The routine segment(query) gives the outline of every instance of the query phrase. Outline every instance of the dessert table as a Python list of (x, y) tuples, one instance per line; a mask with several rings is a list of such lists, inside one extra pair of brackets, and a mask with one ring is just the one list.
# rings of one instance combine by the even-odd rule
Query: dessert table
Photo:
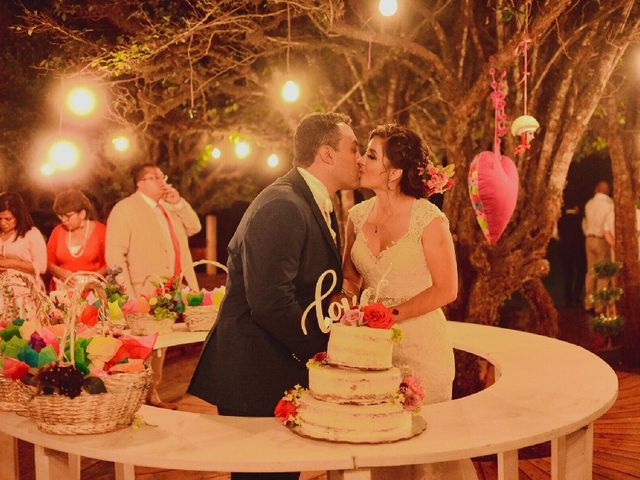
[[(422, 414), (428, 425), (424, 433), (410, 440), (378, 445), (351, 445), (312, 440), (295, 435), (272, 418), (224, 417), (159, 409), (143, 405), (140, 413), (147, 423), (154, 425), (127, 429), (102, 435), (60, 436), (41, 433), (30, 420), (11, 413), (0, 413), (0, 445), (7, 460), (12, 458), (11, 449), (16, 437), (35, 444), (36, 479), (79, 478), (79, 455), (115, 462), (117, 480), (134, 479), (134, 465), (173, 469), (212, 471), (270, 471), (327, 470), (329, 479), (367, 480), (373, 467), (439, 462), (496, 453), (498, 457), (499, 480), (518, 479), (518, 448), (552, 440), (552, 478), (556, 480), (586, 480), (592, 478), (593, 422), (610, 408), (617, 396), (617, 377), (611, 368), (596, 356), (577, 346), (549, 338), (511, 330), (465, 323), (448, 322), (454, 347), (484, 357), (496, 366), (497, 382), (482, 392), (456, 400), (423, 407)], [(8, 464), (0, 470), (0, 480), (15, 480), (15, 468)]]

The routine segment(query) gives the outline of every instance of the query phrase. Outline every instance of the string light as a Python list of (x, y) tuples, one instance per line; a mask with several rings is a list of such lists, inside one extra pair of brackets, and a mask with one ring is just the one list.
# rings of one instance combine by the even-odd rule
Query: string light
[(221, 158), (222, 153), (220, 149), (216, 147), (212, 149), (211, 153), (211, 157), (216, 160)]
[(69, 170), (75, 167), (79, 161), (80, 157), (80, 152), (78, 146), (74, 143), (68, 140), (62, 139), (53, 143), (48, 150), (47, 155), (48, 163), (56, 170)]
[(271, 168), (277, 168), (280, 162), (279, 158), (277, 154), (273, 153), (267, 159), (267, 165)]
[(388, 17), (392, 16), (396, 14), (398, 9), (398, 4), (397, 0), (380, 0), (378, 7), (379, 11), (383, 16)]
[(55, 173), (55, 169), (51, 164), (47, 162), (42, 165), (40, 169), (40, 173), (44, 176), (50, 176), (54, 174)]
[(96, 94), (90, 88), (83, 86), (79, 86), (71, 89), (67, 94), (65, 99), (65, 103), (67, 107), (73, 114), (81, 117), (85, 117), (91, 114), (95, 111), (97, 103)]
[(128, 137), (127, 137), (123, 135), (112, 138), (112, 142), (113, 146), (116, 151), (123, 153), (129, 150), (131, 143)]
[(244, 141), (241, 140), (236, 143), (234, 148), (234, 152), (236, 156), (240, 159), (244, 159), (244, 158), (248, 157), (251, 152), (251, 147), (248, 142)]
[(283, 100), (289, 103), (295, 102), (299, 99), (300, 95), (300, 86), (294, 80), (289, 80), (283, 84), (281, 91), (281, 96)]

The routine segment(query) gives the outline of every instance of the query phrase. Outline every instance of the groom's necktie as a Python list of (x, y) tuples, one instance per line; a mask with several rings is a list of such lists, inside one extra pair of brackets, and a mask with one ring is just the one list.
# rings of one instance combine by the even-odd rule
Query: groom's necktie
[(336, 242), (336, 230), (334, 230), (334, 225), (332, 219), (335, 215), (333, 212), (333, 202), (328, 198), (325, 199), (322, 211), (324, 217), (333, 240)]
[(155, 206), (157, 206), (163, 215), (167, 223), (171, 241), (173, 247), (174, 255), (174, 271), (173, 276), (178, 277), (181, 273), (180, 246), (173, 224), (167, 212), (163, 206), (159, 203)]

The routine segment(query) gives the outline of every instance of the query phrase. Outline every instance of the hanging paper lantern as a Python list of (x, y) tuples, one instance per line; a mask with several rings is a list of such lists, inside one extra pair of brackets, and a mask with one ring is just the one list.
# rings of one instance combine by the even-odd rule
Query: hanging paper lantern
[(475, 156), (470, 167), (468, 179), (468, 185), (471, 202), (475, 212), (477, 221), (487, 241), (493, 244), (498, 241), (505, 229), (514, 211), (517, 201), (519, 182), (517, 169), (512, 159), (492, 151), (485, 151)]

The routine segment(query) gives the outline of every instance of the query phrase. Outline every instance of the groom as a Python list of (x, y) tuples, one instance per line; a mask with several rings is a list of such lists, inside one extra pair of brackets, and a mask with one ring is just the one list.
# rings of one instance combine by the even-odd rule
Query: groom
[[(306, 116), (297, 127), (294, 138), (294, 168), (260, 193), (247, 210), (229, 244), (228, 274), (225, 297), (222, 303), (217, 322), (207, 339), (188, 391), (192, 394), (216, 405), (220, 414), (246, 417), (273, 416), (274, 408), (285, 391), (297, 384), (308, 386), (306, 361), (318, 352), (326, 350), (327, 336), (321, 332), (313, 313), (307, 319), (308, 336), (302, 333), (300, 322), (303, 311), (314, 299), (316, 281), (325, 270), (332, 269), (339, 273), (335, 294), (342, 285), (339, 230), (330, 197), (338, 190), (358, 188), (361, 157), (358, 150), (358, 143), (347, 116), (334, 113), (315, 113)], [(232, 480), (259, 478), (296, 479), (299, 473), (247, 474), (232, 473)]]

